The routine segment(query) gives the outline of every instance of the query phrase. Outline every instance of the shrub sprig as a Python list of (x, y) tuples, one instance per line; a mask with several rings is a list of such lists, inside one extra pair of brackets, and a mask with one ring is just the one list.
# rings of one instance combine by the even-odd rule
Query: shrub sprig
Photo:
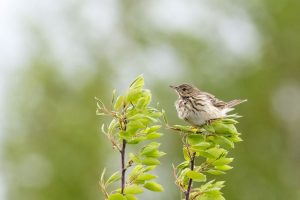
[[(110, 141), (114, 149), (119, 151), (121, 158), (121, 170), (114, 173), (108, 178), (105, 178), (105, 168), (103, 171), (100, 180), (100, 187), (107, 200), (135, 200), (137, 194), (143, 193), (144, 188), (155, 192), (159, 192), (163, 191), (163, 187), (159, 184), (152, 180), (158, 177), (150, 173), (156, 166), (160, 164), (159, 158), (166, 154), (159, 150), (160, 143), (156, 142), (151, 142), (145, 145), (145, 146), (135, 153), (126, 154), (126, 145), (134, 145), (143, 142), (159, 138), (163, 135), (158, 130), (162, 127), (157, 124), (162, 114), (162, 112), (155, 108), (150, 106), (151, 98), (151, 94), (150, 90), (144, 89), (144, 80), (143, 76), (138, 76), (135, 81), (133, 81), (125, 94), (121, 95), (116, 98), (116, 90), (113, 91), (112, 99), (110, 108), (109, 110), (100, 99), (96, 98), (97, 102), (97, 107), (96, 114), (102, 116), (108, 116), (112, 118), (111, 122), (108, 125), (102, 124), (102, 131)], [(118, 181), (122, 182), (120, 188), (118, 188), (109, 192), (108, 187)], [(129, 168), (133, 168), (131, 171), (126, 178), (126, 173)]]
[(204, 125), (201, 127), (186, 126), (178, 125), (171, 126), (167, 125), (168, 128), (173, 130), (178, 131), (182, 134), (183, 148), (183, 156), (185, 160), (181, 163), (173, 167), (175, 179), (175, 183), (179, 188), (181, 190), (185, 200), (224, 200), (221, 190), (224, 186), (224, 181), (218, 181), (212, 180), (208, 181), (207, 175), (220, 175), (224, 174), (233, 167), (229, 165), (234, 159), (228, 156), (229, 149), (234, 148), (234, 143), (242, 141), (240, 135), (235, 126), (238, 122), (236, 121), (237, 115), (232, 115), (227, 118), (216, 120), (209, 124)]

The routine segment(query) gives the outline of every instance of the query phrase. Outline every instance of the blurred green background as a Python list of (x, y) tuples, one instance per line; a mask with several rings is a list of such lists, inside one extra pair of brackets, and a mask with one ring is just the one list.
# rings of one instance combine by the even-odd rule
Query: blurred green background
[[(234, 169), (223, 176), (215, 177), (219, 180), (226, 180), (225, 197), (229, 200), (300, 200), (300, 158), (299, 145), (300, 137), (298, 125), (300, 121), (300, 4), (297, 0), (275, 1), (270, 0), (250, 1), (192, 0), (188, 1), (172, 0), (162, 0), (142, 1), (133, 0), (37, 1), (5, 0), (0, 2), (0, 100), (0, 200), (97, 200), (104, 199), (97, 185), (101, 171), (106, 165), (109, 174), (119, 168), (119, 154), (113, 151), (107, 139), (100, 132), (99, 127), (105, 120), (95, 115), (95, 95), (109, 104), (112, 91), (115, 87), (120, 94), (137, 75), (144, 74), (147, 88), (152, 89), (154, 106), (159, 101), (160, 107), (165, 108), (170, 124), (186, 124), (177, 118), (174, 106), (176, 95), (167, 85), (185, 82), (192, 83), (201, 89), (212, 93), (221, 99), (247, 98), (248, 102), (238, 107), (236, 111), (243, 116), (237, 128), (243, 133), (244, 142), (237, 144), (231, 155), (235, 158)], [(178, 164), (182, 159), (180, 136), (165, 130), (161, 141), (163, 150), (168, 154), (162, 160), (162, 164), (156, 172), (165, 188), (165, 193), (145, 193), (139, 197), (144, 200), (159, 199), (179, 199), (180, 195), (174, 183), (171, 163)]]

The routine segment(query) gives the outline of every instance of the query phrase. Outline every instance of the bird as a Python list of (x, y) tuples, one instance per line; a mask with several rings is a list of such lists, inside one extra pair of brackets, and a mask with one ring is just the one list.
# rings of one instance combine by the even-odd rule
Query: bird
[(210, 93), (199, 90), (198, 88), (190, 84), (185, 83), (177, 86), (169, 86), (176, 91), (179, 97), (175, 103), (175, 105), (179, 118), (185, 120), (193, 126), (199, 127), (205, 124), (208, 124), (214, 120), (223, 118), (227, 116), (227, 113), (233, 110), (235, 106), (244, 102), (248, 100), (244, 99), (244, 100), (237, 99), (227, 102), (220, 100)]

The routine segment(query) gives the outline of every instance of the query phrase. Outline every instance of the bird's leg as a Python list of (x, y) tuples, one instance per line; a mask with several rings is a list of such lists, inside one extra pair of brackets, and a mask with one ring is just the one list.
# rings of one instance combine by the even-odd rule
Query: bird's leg
[(213, 121), (215, 119), (210, 119), (205, 122), (206, 125), (210, 125)]
[(211, 125), (214, 121), (219, 120), (224, 118), (212, 118), (214, 119), (210, 119), (206, 121), (206, 125)]

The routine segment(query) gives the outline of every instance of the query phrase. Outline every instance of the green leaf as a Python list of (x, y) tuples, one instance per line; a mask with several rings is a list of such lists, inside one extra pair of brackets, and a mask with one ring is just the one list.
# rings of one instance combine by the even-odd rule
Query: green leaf
[(142, 181), (150, 180), (156, 178), (157, 178), (157, 176), (150, 174), (140, 174), (142, 175), (138, 176), (137, 180), (144, 180)]
[(205, 182), (206, 180), (206, 176), (203, 174), (199, 172), (193, 171), (188, 171), (186, 174), (186, 176), (192, 179), (194, 180), (192, 181), (199, 182)]
[(145, 156), (154, 158), (158, 158), (163, 156), (167, 154), (166, 153), (156, 150), (153, 151), (143, 155), (145, 155)]
[(140, 172), (143, 168), (143, 166), (141, 165), (136, 165), (133, 169), (130, 174), (130, 176), (134, 176), (139, 173), (140, 173)]
[(138, 113), (128, 118), (128, 120), (139, 120), (146, 117), (146, 115), (144, 114)]
[(214, 183), (213, 184), (214, 180), (213, 180), (206, 183), (199, 188), (199, 192), (200, 191), (203, 193), (214, 193), (223, 194), (219, 191), (224, 187), (224, 181), (218, 181)]
[(214, 147), (215, 148), (211, 148), (205, 151), (214, 157), (214, 158), (218, 158), (223, 155), (226, 155), (227, 153), (227, 151), (226, 150), (222, 148)]
[(205, 150), (206, 149), (212, 145), (208, 142), (201, 142), (196, 145), (194, 145), (190, 148), (192, 151), (196, 151), (196, 152)]
[(141, 109), (145, 108), (148, 104), (150, 100), (150, 98), (140, 97), (137, 102), (136, 104), (136, 108)]
[(222, 135), (232, 135), (237, 134), (237, 131), (234, 125), (232, 124), (226, 124), (219, 121), (216, 121), (212, 123), (213, 128), (214, 126), (215, 132), (216, 133)]
[(183, 147), (183, 154), (184, 158), (186, 161), (190, 161), (191, 159), (187, 148), (185, 147)]
[(136, 106), (139, 109), (143, 109), (148, 106), (151, 100), (151, 92), (148, 90), (142, 90), (137, 101)]
[(201, 191), (197, 191), (193, 192), (191, 190), (190, 197), (189, 199), (196, 200), (198, 200), (202, 194), (202, 192)]
[(231, 137), (230, 140), (234, 142), (239, 142), (243, 141), (239, 136), (235, 135)]
[(124, 96), (118, 96), (116, 102), (114, 106), (114, 109), (117, 110), (120, 108), (123, 103), (124, 99)]
[(127, 194), (139, 194), (143, 192), (143, 188), (135, 184), (131, 185), (130, 185), (126, 187), (125, 186), (124, 193)]
[(159, 184), (155, 182), (146, 182), (148, 183), (144, 184), (144, 187), (149, 190), (156, 192), (160, 192), (164, 191), (163, 187)]
[(149, 133), (154, 132), (161, 128), (161, 125), (153, 125), (155, 126), (151, 126), (149, 130)]
[(133, 104), (136, 104), (141, 97), (142, 95), (142, 91), (138, 89), (133, 89), (129, 90), (126, 97), (126, 101)]
[(188, 140), (188, 141), (190, 145), (197, 145), (202, 142), (204, 141), (204, 137), (202, 135), (198, 134), (191, 134), (187, 136)]
[(113, 194), (109, 195), (108, 200), (127, 200), (126, 197), (119, 193), (115, 193), (117, 194)]
[(176, 169), (184, 169), (188, 167), (189, 167), (190, 162), (189, 161), (185, 161), (183, 162), (178, 165), (177, 165)]
[(189, 173), (190, 169), (188, 168), (183, 169), (180, 173), (178, 178), (179, 178), (181, 182), (184, 186), (184, 188), (185, 186), (187, 190), (188, 181), (189, 183), (189, 179), (186, 175), (188, 171)]
[(226, 165), (232, 162), (233, 160), (233, 158), (223, 158), (225, 157), (218, 159), (217, 160), (213, 162), (213, 165), (217, 166), (222, 165)]
[(148, 115), (148, 116), (145, 117), (149, 120), (149, 121), (153, 123), (157, 122), (159, 121), (155, 118)]
[(126, 196), (127, 200), (138, 200), (134, 195), (128, 194)]
[(224, 186), (225, 181), (218, 181), (214, 183), (213, 186), (215, 188), (219, 190), (223, 188), (225, 185)]
[(164, 155), (165, 155), (165, 153), (160, 151), (158, 151), (158, 146), (159, 148), (160, 144), (161, 143), (153, 142), (149, 144), (142, 149), (141, 154), (143, 156), (149, 157), (153, 157), (155, 158), (160, 157)]
[(215, 130), (213, 126), (211, 125), (203, 125), (203, 128), (207, 131), (211, 133), (215, 133)]
[(151, 153), (155, 151), (160, 145), (160, 144), (156, 142), (153, 142), (149, 144), (142, 149), (141, 155), (146, 155)]
[(146, 182), (144, 180), (140, 180), (136, 179), (132, 182), (138, 185), (142, 185)]
[(146, 146), (150, 146), (155, 148), (158, 148), (161, 144), (157, 142), (152, 142)]
[(134, 135), (136, 134), (137, 130), (141, 128), (145, 128), (145, 125), (139, 121), (138, 120), (136, 121), (129, 121), (127, 124), (127, 128), (126, 130), (129, 134)]
[(143, 159), (141, 163), (145, 165), (149, 165), (147, 166), (154, 165), (159, 165), (160, 163), (161, 162), (157, 159), (149, 157), (148, 157), (144, 159)]
[(207, 190), (207, 189), (212, 187), (214, 185), (212, 185), (214, 181), (215, 180), (210, 180), (212, 181), (209, 181), (206, 183), (200, 186), (202, 187), (199, 188), (200, 192), (201, 190), (202, 192)]
[(232, 166), (226, 165), (221, 165), (219, 166), (215, 166), (215, 170), (216, 169), (224, 171), (227, 171), (233, 168)]
[(222, 142), (227, 145), (231, 148), (234, 148), (234, 142), (227, 138), (223, 136), (220, 136), (219, 138), (221, 141)]
[(126, 139), (124, 140), (128, 141), (132, 140), (133, 136), (128, 133), (130, 132), (126, 131), (120, 131), (119, 133), (119, 137), (122, 139)]
[(109, 177), (106, 183), (108, 185), (117, 181), (121, 179), (121, 174), (118, 170), (118, 172), (116, 172)]
[(161, 117), (163, 115), (162, 112), (158, 111), (150, 111), (150, 113), (148, 114), (150, 117), (157, 118)]
[(207, 152), (205, 151), (207, 150), (199, 151), (201, 150), (197, 151), (197, 154), (200, 154), (198, 155), (206, 158), (209, 159), (216, 159), (214, 158), (216, 157), (211, 154)]
[(146, 138), (149, 140), (154, 139), (160, 138), (162, 135), (163, 134), (159, 133), (154, 132), (152, 133), (147, 134)]
[(223, 120), (222, 118), (222, 122), (226, 124), (236, 124), (239, 122), (233, 119), (228, 118), (224, 118)]
[[(134, 163), (140, 163), (141, 162), (139, 157), (132, 153), (129, 153), (129, 155), (130, 159), (134, 161)], [(137, 166), (139, 166), (138, 164)]]
[(215, 191), (217, 192), (207, 192), (200, 196), (201, 197), (196, 199), (198, 200), (225, 200), (225, 199), (219, 191)]
[(130, 89), (142, 89), (144, 85), (144, 80), (143, 75), (139, 75), (131, 84), (130, 87)]
[(213, 175), (220, 175), (225, 174), (225, 172), (218, 170), (210, 169), (206, 172)]
[(153, 166), (147, 166), (143, 171), (143, 172), (147, 172), (152, 170), (156, 168), (156, 165), (151, 165)]
[(127, 139), (127, 143), (130, 144), (136, 144), (143, 141), (147, 140), (147, 138), (143, 136), (138, 136), (140, 137), (130, 138), (130, 140)]

